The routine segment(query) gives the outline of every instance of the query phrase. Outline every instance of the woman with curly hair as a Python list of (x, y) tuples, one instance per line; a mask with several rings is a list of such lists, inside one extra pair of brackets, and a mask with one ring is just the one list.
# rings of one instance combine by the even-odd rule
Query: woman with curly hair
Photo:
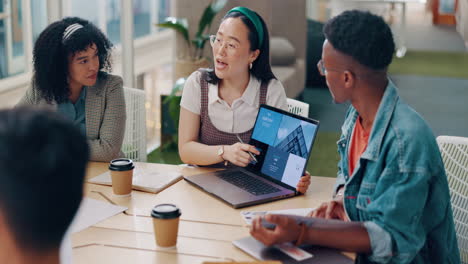
[(86, 134), (91, 150), (91, 161), (108, 161), (118, 157), (123, 157), (123, 153), (120, 151), (124, 134), (126, 116), (123, 89), (123, 82), (121, 77), (108, 74), (112, 68), (110, 59), (112, 44), (104, 34), (94, 25), (88, 21), (75, 17), (69, 17), (50, 24), (40, 35), (35, 44), (33, 53), (34, 75), (30, 87), (20, 101), (18, 105), (27, 105), (48, 106), (72, 121)]

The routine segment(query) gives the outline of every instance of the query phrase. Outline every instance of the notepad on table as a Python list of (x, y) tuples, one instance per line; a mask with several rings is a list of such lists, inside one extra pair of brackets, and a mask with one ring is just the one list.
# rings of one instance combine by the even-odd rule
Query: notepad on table
[[(252, 237), (251, 236), (239, 239), (232, 242), (238, 248), (255, 258), (261, 260), (273, 260), (280, 261), (284, 264), (294, 264), (298, 263), (305, 264), (324, 264), (328, 263), (339, 264), (352, 264), (354, 261), (341, 253), (340, 251), (333, 249), (314, 246), (303, 246), (299, 247), (291, 246), (286, 250), (281, 246), (277, 246), (267, 247), (263, 244)], [(311, 255), (306, 257), (301, 257), (305, 254)]]
[[(164, 172), (150, 171), (142, 169), (136, 167), (133, 174), (132, 189), (146, 192), (157, 193), (161, 191), (175, 183), (183, 178), (182, 174), (179, 172)], [(87, 182), (112, 186), (110, 172), (108, 171), (89, 180)]]

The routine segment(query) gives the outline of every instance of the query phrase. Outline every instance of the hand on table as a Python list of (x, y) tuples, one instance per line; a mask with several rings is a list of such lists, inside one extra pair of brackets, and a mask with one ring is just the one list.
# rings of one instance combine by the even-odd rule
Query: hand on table
[(290, 217), (286, 215), (277, 215), (272, 214), (264, 216), (265, 220), (271, 223), (276, 225), (275, 229), (268, 229), (262, 226), (261, 221), (261, 217), (255, 218), (252, 222), (250, 233), (253, 237), (267, 246), (269, 246), (286, 242), (290, 242), (298, 239), (301, 229), (300, 225), (296, 221), (295, 219)]
[(345, 212), (343, 204), (343, 198), (342, 196), (338, 199), (337, 199), (327, 202), (321, 204), (318, 208), (311, 212), (309, 216), (313, 217), (329, 219), (336, 219), (345, 221), (349, 221), (349, 220)]

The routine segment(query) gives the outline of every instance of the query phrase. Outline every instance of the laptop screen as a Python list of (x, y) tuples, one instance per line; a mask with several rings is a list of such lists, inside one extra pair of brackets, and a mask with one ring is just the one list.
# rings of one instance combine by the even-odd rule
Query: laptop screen
[(257, 171), (261, 171), (262, 174), (269, 176), (290, 186), (295, 188), (300, 178), (304, 173), (311, 150), (318, 128), (319, 122), (308, 118), (298, 116), (282, 110), (266, 105), (261, 105), (252, 134), (251, 139), (249, 143), (257, 148), (261, 154), (256, 157), (258, 162), (253, 162), (249, 165), (250, 169)]

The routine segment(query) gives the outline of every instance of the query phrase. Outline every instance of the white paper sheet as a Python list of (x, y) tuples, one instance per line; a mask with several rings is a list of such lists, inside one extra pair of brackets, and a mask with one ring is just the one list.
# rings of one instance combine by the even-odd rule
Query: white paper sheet
[(314, 210), (314, 208), (297, 208), (295, 209), (276, 210), (272, 211), (241, 211), (240, 213), (243, 219), (246, 223), (247, 225), (251, 225), (252, 220), (257, 216), (262, 216), (268, 214), (285, 214), (303, 216), (307, 216), (310, 212)]
[(71, 237), (70, 228), (69, 228), (63, 238), (60, 248), (60, 253), (59, 251), (60, 257), (60, 264), (71, 264), (73, 263), (72, 259), (73, 260)]
[(72, 253), (71, 234), (77, 232), (81, 231), (110, 217), (122, 212), (127, 209), (126, 207), (118, 206), (105, 202), (89, 198), (84, 198), (82, 201), (77, 213), (75, 216), (62, 241), (60, 249), (60, 264), (72, 264)]
[(120, 213), (128, 209), (127, 207), (117, 206), (110, 203), (97, 200), (89, 198), (84, 198), (74, 219), (70, 227), (72, 233), (78, 232), (83, 230), (104, 220), (110, 217)]

